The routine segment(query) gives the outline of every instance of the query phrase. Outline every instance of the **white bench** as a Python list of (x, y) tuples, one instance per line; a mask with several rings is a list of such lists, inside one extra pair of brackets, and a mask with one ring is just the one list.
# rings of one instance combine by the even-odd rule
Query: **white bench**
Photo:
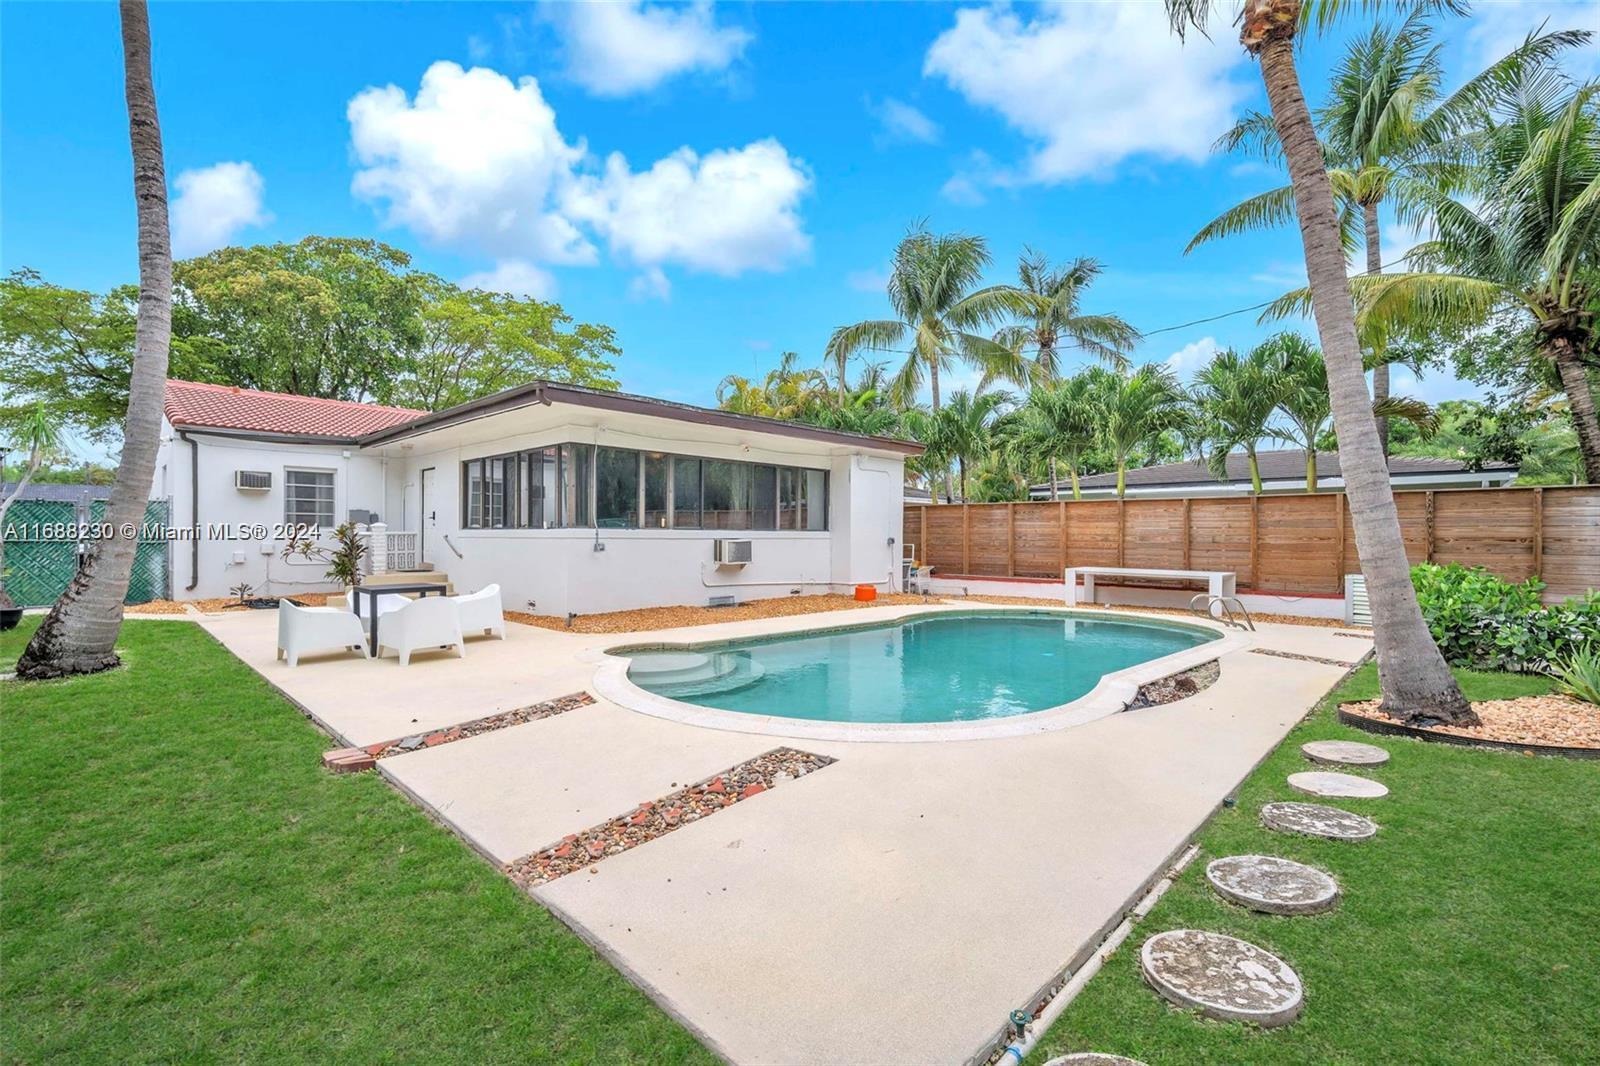
[(1115, 567), (1071, 567), (1064, 571), (1066, 606), (1075, 606), (1078, 601), (1078, 578), (1083, 577), (1083, 599), (1092, 604), (1095, 600), (1095, 577), (1132, 577), (1205, 582), (1211, 596), (1234, 596), (1236, 591), (1236, 572), (1170, 569)]

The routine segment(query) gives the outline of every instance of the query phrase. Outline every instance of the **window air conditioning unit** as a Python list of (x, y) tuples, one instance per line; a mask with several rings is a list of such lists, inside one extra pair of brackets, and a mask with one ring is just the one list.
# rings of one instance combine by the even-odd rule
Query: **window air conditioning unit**
[(744, 565), (752, 562), (752, 541), (747, 540), (719, 539), (714, 542), (714, 561), (720, 565)]
[(236, 470), (234, 476), (235, 488), (242, 491), (257, 491), (264, 492), (271, 490), (272, 478), (271, 472), (265, 471), (258, 471)]

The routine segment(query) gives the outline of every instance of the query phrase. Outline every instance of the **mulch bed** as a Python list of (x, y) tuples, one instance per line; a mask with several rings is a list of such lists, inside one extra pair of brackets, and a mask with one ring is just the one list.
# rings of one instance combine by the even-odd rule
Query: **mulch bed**
[[(1419, 729), (1406, 728), (1408, 733), (1438, 734), (1470, 741), (1516, 746), (1591, 749), (1600, 750), (1600, 708), (1568, 696), (1551, 694), (1478, 702), (1471, 704), (1483, 724), (1476, 727), (1442, 725)], [(1342, 704), (1340, 710), (1343, 715), (1368, 721), (1384, 726), (1403, 727), (1402, 721), (1378, 712), (1379, 700)]]
[(509, 863), (504, 870), (517, 884), (525, 888), (537, 886), (664, 835), (774, 787), (830, 765), (835, 759), (790, 748), (777, 748), (688, 787), (639, 805), (635, 810), (576, 834), (567, 835), (561, 842)]
[(560, 697), (460, 724), (455, 726), (368, 745), (365, 749), (374, 759), (381, 759), (425, 748), (429, 748), (515, 725), (551, 717), (582, 706), (593, 704), (595, 700), (586, 691)]
[(1194, 695), (1214, 684), (1220, 676), (1220, 666), (1216, 659), (1141, 686), (1127, 709), (1134, 710), (1171, 703)]

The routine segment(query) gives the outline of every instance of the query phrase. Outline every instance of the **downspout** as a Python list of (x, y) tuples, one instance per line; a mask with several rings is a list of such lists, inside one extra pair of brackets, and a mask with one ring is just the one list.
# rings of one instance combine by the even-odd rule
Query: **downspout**
[(198, 442), (189, 436), (186, 431), (178, 430), (178, 436), (189, 446), (191, 458), (191, 528), (190, 532), (191, 552), (191, 581), (185, 588), (185, 592), (193, 592), (198, 585), (199, 575), (200, 522), (198, 493), (199, 479)]

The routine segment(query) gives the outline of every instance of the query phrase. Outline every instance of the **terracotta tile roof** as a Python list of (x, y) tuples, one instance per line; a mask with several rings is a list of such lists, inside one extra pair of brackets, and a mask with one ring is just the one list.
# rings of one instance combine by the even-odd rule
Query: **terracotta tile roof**
[(243, 389), (230, 386), (170, 380), (166, 384), (164, 411), (172, 425), (249, 431), (353, 438), (419, 418), (427, 411)]

